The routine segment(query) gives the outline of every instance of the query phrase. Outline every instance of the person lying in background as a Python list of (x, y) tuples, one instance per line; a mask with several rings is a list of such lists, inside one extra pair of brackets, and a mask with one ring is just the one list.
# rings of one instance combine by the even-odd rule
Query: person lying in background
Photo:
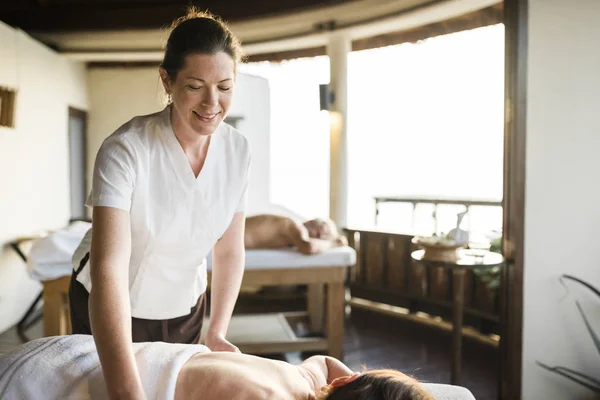
[[(140, 374), (141, 384), (148, 399), (167, 400), (221, 400), (225, 399), (242, 400), (286, 399), (333, 400), (434, 400), (433, 395), (418, 381), (396, 370), (376, 370), (361, 372), (354, 372), (339, 360), (325, 356), (313, 356), (297, 366), (285, 362), (232, 352), (212, 352), (205, 346), (197, 344), (182, 344), (159, 342), (133, 343), (133, 351)], [(28, 400), (47, 399), (107, 399), (108, 395), (93, 337), (89, 335), (69, 335), (43, 338), (31, 341), (8, 353), (0, 356), (0, 398)]]
[(244, 240), (246, 249), (277, 249), (291, 247), (296, 247), (302, 254), (314, 254), (322, 252), (334, 247), (347, 246), (347, 239), (339, 234), (337, 227), (334, 222), (328, 219), (314, 219), (303, 222), (284, 216), (269, 214), (246, 217), (245, 234)]

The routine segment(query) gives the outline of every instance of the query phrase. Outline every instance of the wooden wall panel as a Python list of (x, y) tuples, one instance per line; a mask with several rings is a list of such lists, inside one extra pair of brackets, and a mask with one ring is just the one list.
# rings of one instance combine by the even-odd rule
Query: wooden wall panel
[(413, 296), (420, 297), (426, 297), (428, 288), (427, 281), (427, 271), (423, 264), (417, 263), (411, 260), (410, 265), (409, 278), (408, 289), (408, 293)]
[(390, 239), (388, 245), (388, 254), (387, 258), (388, 264), (388, 288), (395, 291), (401, 291), (406, 290), (407, 286), (408, 267), (407, 262), (410, 258), (410, 241), (413, 237), (407, 236), (393, 235)]
[(383, 287), (384, 279), (383, 281), (384, 273), (385, 251), (387, 247), (387, 239), (386, 235), (373, 233), (369, 233), (366, 246), (366, 258), (365, 263), (367, 267), (366, 270), (366, 283), (371, 286), (376, 286)]

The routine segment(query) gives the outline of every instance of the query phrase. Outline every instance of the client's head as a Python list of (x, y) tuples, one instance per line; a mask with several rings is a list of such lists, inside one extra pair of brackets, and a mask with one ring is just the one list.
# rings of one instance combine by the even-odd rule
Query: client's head
[(331, 240), (335, 239), (340, 236), (336, 225), (331, 219), (325, 219), (317, 218), (304, 222), (304, 225), (308, 231), (310, 237), (320, 239), (327, 240)]
[(316, 400), (434, 400), (433, 396), (423, 388), (423, 386), (416, 380), (396, 370), (379, 369), (337, 378), (329, 385), (325, 386), (317, 393)]

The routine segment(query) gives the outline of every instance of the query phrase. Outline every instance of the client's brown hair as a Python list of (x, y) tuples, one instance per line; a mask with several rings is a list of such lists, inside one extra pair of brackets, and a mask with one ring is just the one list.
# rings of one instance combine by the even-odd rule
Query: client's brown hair
[(317, 393), (316, 400), (434, 400), (433, 396), (422, 387), (418, 381), (396, 370), (389, 370), (381, 369), (379, 370), (373, 370), (362, 373), (357, 379), (341, 387), (333, 389), (329, 386), (324, 387)]

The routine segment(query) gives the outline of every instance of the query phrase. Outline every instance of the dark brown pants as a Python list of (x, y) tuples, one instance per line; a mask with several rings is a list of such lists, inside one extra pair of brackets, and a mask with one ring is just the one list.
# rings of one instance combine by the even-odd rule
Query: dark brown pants
[[(132, 318), (132, 332), (133, 342), (150, 342), (159, 341), (171, 343), (181, 343), (192, 344), (199, 343), (201, 329), (205, 314), (205, 293), (199, 299), (196, 305), (190, 310), (190, 314), (184, 316), (166, 320), (153, 320)], [(78, 269), (72, 274), (69, 291), (70, 310), (72, 330), (73, 334), (91, 334), (88, 306), (89, 294), (86, 289), (76, 278), (89, 259), (89, 252), (82, 260)]]

